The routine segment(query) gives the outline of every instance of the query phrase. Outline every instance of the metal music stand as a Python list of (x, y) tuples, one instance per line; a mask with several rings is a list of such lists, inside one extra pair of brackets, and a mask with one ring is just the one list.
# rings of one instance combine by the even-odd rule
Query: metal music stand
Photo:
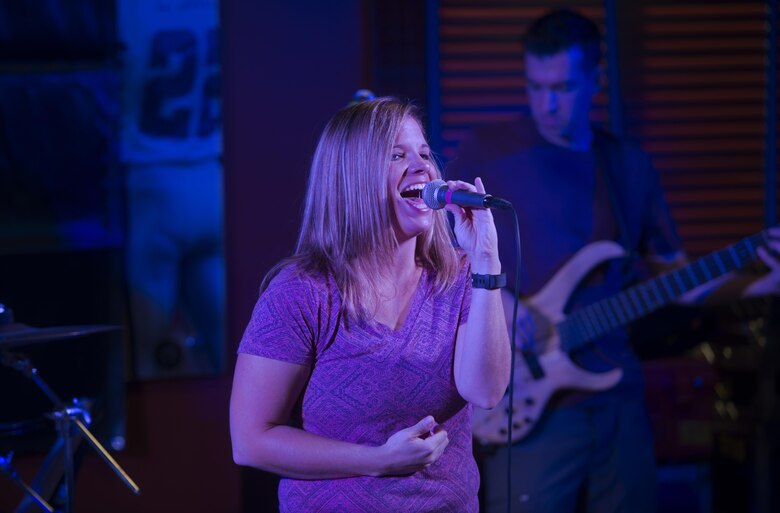
[[(141, 490), (86, 427), (90, 423), (89, 414), (77, 399), (70, 405), (63, 402), (41, 377), (38, 371), (26, 356), (11, 353), (10, 348), (31, 343), (80, 336), (91, 333), (116, 330), (114, 326), (76, 326), (57, 328), (35, 328), (21, 324), (11, 322), (0, 323), (0, 343), (1, 363), (20, 372), (35, 383), (54, 405), (54, 410), (48, 416), (55, 421), (59, 436), (57, 443), (62, 442), (64, 450), (65, 513), (73, 513), (75, 485), (74, 472), (74, 455), (73, 438), (82, 435), (134, 494), (138, 494)], [(0, 311), (7, 320), (11, 311), (4, 309), (0, 304)], [(18, 480), (12, 477), (27, 492), (34, 491)], [(4, 467), (10, 468), (10, 455), (7, 463)], [(38, 500), (36, 495), (31, 494), (34, 500)]]

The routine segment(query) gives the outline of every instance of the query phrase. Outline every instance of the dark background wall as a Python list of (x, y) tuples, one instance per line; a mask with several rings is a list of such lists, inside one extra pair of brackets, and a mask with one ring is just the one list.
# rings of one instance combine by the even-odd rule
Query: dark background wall
[[(127, 388), (127, 448), (113, 455), (142, 491), (135, 497), (93, 451), (86, 452), (77, 481), (76, 510), (82, 512), (230, 512), (275, 510), (275, 479), (259, 472), (243, 471), (232, 463), (228, 421), (228, 408), (234, 351), (256, 300), (259, 281), (272, 264), (293, 250), (306, 174), (318, 134), (331, 114), (348, 102), (355, 90), (365, 86), (364, 3), (359, 0), (328, 2), (297, 0), (282, 2), (223, 0), (221, 7), (223, 40), (223, 95), (226, 240), (228, 283), (228, 373), (220, 377), (129, 382)], [(23, 494), (7, 479), (0, 475), (0, 512), (13, 511)], [(41, 465), (42, 456), (15, 456), (13, 464), (28, 483)], [(46, 325), (47, 321), (35, 322), (27, 318), (29, 324)]]
[[(259, 282), (266, 271), (281, 258), (291, 253), (296, 238), (309, 163), (318, 135), (331, 115), (349, 101), (354, 91), (364, 86), (363, 2), (356, 0), (341, 2), (298, 1), (290, 2), (246, 2), (226, 0), (223, 7), (225, 32), (223, 70), (224, 75), (226, 219), (228, 274), (228, 312), (229, 340), (237, 344), (256, 299)], [(257, 471), (241, 469), (242, 501), (246, 511), (276, 511), (276, 478)]]

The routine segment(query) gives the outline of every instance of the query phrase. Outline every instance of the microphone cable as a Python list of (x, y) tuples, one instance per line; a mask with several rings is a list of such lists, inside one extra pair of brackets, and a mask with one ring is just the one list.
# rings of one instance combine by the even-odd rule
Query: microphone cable
[(507, 467), (506, 471), (507, 487), (507, 513), (511, 513), (512, 507), (512, 449), (513, 427), (515, 367), (516, 355), (517, 320), (520, 292), (521, 252), (521, 244), (519, 224), (519, 220), (515, 209), (512, 205), (511, 209), (513, 216), (515, 232), (516, 257), (515, 266), (515, 280), (513, 293), (514, 299), (513, 303), (512, 322), (510, 341), (511, 356), (510, 359), (510, 375), (508, 395), (507, 445)]

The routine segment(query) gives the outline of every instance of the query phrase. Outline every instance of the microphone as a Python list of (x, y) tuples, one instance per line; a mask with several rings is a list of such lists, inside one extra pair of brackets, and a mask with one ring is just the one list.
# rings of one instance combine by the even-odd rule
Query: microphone
[(463, 190), (450, 190), (445, 181), (437, 179), (426, 184), (423, 189), (421, 195), (424, 202), (428, 207), (435, 210), (444, 208), (446, 204), (455, 204), (463, 207), (472, 208), (512, 209), (512, 205), (509, 201), (495, 197), (489, 194), (485, 194)]

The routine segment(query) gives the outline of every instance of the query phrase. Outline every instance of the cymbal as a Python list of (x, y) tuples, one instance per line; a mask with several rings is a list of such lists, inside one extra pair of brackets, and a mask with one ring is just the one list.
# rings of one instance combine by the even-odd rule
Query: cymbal
[(0, 348), (6, 348), (42, 342), (79, 337), (95, 333), (119, 330), (121, 326), (109, 325), (81, 325), (39, 328), (34, 327), (19, 323), (9, 323), (5, 324), (0, 324)]

